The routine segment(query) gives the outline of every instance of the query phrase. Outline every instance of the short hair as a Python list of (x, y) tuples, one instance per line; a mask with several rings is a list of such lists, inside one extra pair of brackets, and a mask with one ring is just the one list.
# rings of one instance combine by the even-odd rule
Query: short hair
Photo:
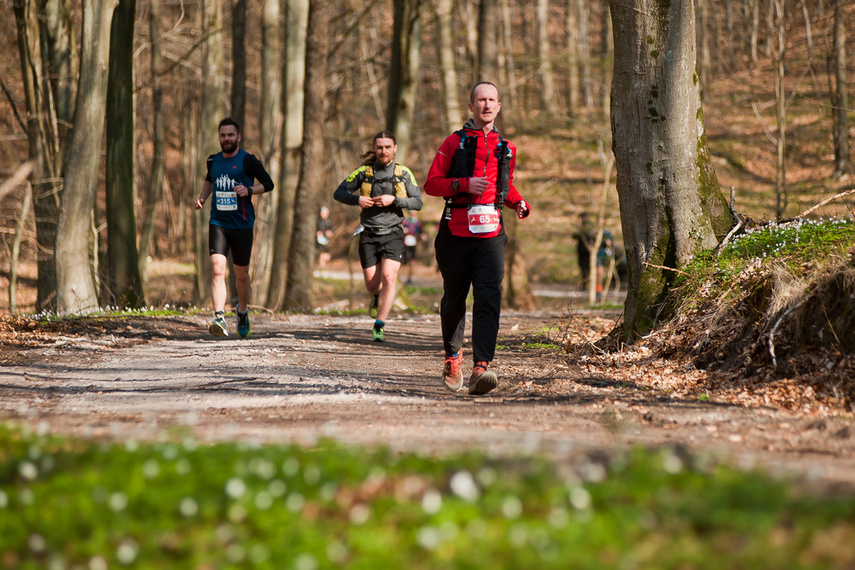
[(383, 138), (387, 138), (392, 140), (394, 144), (397, 144), (396, 138), (394, 134), (390, 131), (386, 130), (382, 130), (375, 135), (372, 140), (372, 146), (379, 139)]
[(220, 122), (218, 126), (218, 130), (224, 126), (234, 126), (238, 134), (240, 134), (241, 130), (239, 123), (230, 117), (224, 117)]
[(499, 90), (497, 86), (491, 82), (486, 81), (482, 81), (473, 86), (470, 92), (470, 96), (469, 100), (470, 104), (475, 102), (474, 97), (475, 92), (478, 87), (485, 85), (491, 86), (496, 89), (497, 95), (497, 101), (501, 101)]

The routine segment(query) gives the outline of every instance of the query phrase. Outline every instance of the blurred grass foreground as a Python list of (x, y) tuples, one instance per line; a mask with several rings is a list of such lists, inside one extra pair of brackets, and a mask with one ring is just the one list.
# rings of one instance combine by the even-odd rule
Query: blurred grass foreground
[(255, 445), (237, 443), (203, 444), (191, 440), (157, 443), (106, 443), (58, 438), (0, 425), (0, 568), (100, 569), (115, 568), (265, 568), (306, 570), (332, 568), (852, 568), (855, 563), (855, 498), (826, 499), (797, 492), (791, 483), (731, 468), (714, 459), (694, 457), (671, 447), (581, 456), (571, 463), (552, 463), (538, 457), (490, 458), (474, 453), (439, 458), (392, 454), (385, 449), (365, 450), (324, 442), (312, 447)]

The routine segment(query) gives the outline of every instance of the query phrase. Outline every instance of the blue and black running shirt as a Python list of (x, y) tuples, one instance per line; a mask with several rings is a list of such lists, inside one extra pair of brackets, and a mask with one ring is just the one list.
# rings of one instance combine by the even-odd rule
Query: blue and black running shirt
[(234, 190), (236, 185), (252, 186), (256, 180), (264, 186), (265, 192), (272, 190), (274, 183), (260, 161), (253, 155), (240, 148), (234, 157), (224, 157), (222, 152), (209, 156), (207, 160), (207, 173), (206, 180), (212, 183), (213, 187), (210, 223), (228, 229), (250, 229), (254, 226), (255, 214), (251, 196), (239, 197)]

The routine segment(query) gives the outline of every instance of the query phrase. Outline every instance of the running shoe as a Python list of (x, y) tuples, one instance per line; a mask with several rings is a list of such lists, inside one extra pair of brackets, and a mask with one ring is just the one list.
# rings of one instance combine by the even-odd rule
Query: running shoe
[(369, 317), (376, 318), (378, 314), (379, 295), (373, 295), (371, 303), (369, 307)]
[(244, 337), (248, 336), (251, 332), (251, 326), (249, 318), (248, 309), (245, 313), (237, 312), (238, 323), (237, 327), (237, 331), (240, 337)]
[(385, 342), (385, 336), (384, 329), (376, 326), (372, 330), (372, 340), (375, 342)]
[(446, 355), (445, 360), (443, 374), (443, 381), (445, 388), (454, 393), (460, 391), (463, 387), (463, 376), (460, 368), (462, 360), (462, 351), (455, 356), (450, 356)]
[(476, 362), (469, 380), (469, 395), (482, 395), (487, 393), (497, 387), (498, 383), (497, 375), (494, 372), (487, 370), (488, 363), (483, 361)]
[(226, 323), (222, 314), (218, 314), (214, 320), (209, 327), (209, 332), (213, 335), (217, 337), (225, 337), (229, 335), (227, 330)]

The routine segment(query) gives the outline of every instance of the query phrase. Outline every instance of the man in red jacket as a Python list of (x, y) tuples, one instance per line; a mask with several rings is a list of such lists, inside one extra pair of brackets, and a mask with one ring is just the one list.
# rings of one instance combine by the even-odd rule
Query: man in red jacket
[(516, 147), (499, 136), (494, 124), (501, 108), (498, 88), (491, 83), (483, 82), (474, 86), (470, 93), (469, 109), (472, 116), (460, 131), (455, 132), (444, 141), (436, 154), (427, 176), (425, 190), (428, 195), (445, 198), (446, 202), (435, 243), (436, 258), (443, 278), (444, 293), (440, 310), (445, 359), (443, 381), (446, 388), (455, 393), (463, 388), (462, 360), (461, 349), (464, 333), (467, 297), (471, 285), (474, 296), (472, 336), (473, 370), (469, 380), (469, 394), (485, 394), (498, 385), (498, 377), (488, 367), (494, 356), (499, 326), (505, 247), (508, 239), (503, 229), (502, 214), (504, 205), (513, 209), (519, 218), (526, 218), (531, 211), (512, 183), (516, 154)]

